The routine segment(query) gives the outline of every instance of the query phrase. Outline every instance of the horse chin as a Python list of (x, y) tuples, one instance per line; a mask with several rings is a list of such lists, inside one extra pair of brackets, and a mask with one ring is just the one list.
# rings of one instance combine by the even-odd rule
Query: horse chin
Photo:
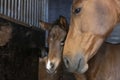
[(53, 75), (58, 72), (55, 70), (47, 70), (47, 74), (48, 72), (49, 74)]

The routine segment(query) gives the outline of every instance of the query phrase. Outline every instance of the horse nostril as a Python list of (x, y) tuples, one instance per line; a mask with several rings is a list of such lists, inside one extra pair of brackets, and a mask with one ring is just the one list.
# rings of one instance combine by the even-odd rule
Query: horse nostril
[(64, 63), (67, 69), (70, 65), (69, 58), (68, 60), (65, 56), (64, 61)]
[(83, 59), (80, 58), (79, 60), (77, 69), (79, 69), (81, 65), (82, 61), (81, 60)]
[(51, 69), (55, 68), (54, 67), (54, 64), (52, 63), (50, 63)]

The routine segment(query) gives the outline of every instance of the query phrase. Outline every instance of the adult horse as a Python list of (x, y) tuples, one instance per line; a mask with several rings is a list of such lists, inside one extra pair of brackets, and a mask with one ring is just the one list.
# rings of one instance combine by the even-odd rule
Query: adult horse
[[(106, 80), (118, 80), (120, 79), (120, 77), (117, 75), (120, 73), (119, 69), (120, 67), (119, 63), (120, 59), (119, 60), (120, 54), (120, 45), (115, 45), (108, 43), (104, 43), (105, 40), (112, 31), (117, 23), (119, 22), (120, 10), (120, 0), (73, 0), (71, 17), (70, 26), (70, 27), (65, 43), (63, 54), (64, 63), (68, 70), (72, 72), (85, 73), (89, 67), (89, 61), (92, 62), (90, 66), (88, 73), (95, 73), (91, 75), (93, 76), (95, 80), (97, 79), (98, 80), (97, 76), (105, 75), (107, 76), (102, 79), (103, 78), (99, 78), (99, 80), (105, 80), (107, 79), (105, 78), (110, 78)], [(100, 74), (101, 72), (106, 72), (101, 74)], [(94, 55), (94, 59), (93, 57)]]

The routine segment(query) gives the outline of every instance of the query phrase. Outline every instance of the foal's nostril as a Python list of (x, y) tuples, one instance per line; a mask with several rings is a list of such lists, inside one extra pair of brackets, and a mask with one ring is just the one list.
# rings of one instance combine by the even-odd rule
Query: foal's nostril
[(66, 56), (64, 59), (64, 63), (67, 69), (70, 65), (70, 62), (68, 58), (67, 60)]
[(51, 69), (55, 68), (54, 67), (54, 64), (52, 63), (50, 63)]

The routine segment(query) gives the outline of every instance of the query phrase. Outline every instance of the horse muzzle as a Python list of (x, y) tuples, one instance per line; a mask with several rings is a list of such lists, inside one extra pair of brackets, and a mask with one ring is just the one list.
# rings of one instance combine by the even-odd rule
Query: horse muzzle
[(64, 63), (69, 72), (74, 72), (81, 73), (85, 73), (88, 69), (88, 65), (85, 60), (83, 56), (81, 55), (78, 56), (78, 55), (75, 57), (70, 58), (69, 56), (65, 56), (63, 57)]

